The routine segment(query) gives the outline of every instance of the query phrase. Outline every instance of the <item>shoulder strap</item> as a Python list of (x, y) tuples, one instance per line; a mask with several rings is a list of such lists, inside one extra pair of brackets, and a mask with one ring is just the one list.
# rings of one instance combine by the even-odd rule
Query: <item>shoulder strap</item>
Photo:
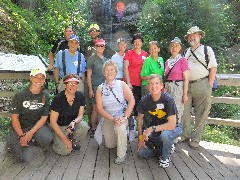
[(63, 71), (65, 77), (66, 74), (66, 69), (65, 56), (65, 50), (63, 50), (62, 53), (62, 57)]
[(207, 46), (205, 45), (204, 45), (204, 50), (205, 58), (207, 66), (208, 67), (209, 62), (209, 58), (207, 50)]
[(77, 74), (79, 77), (81, 63), (81, 53), (77, 51), (78, 53), (78, 63)]
[(172, 70), (178, 61), (180, 59), (178, 59), (169, 71), (167, 75), (165, 77), (166, 80), (168, 80), (168, 78)]
[[(209, 72), (209, 68), (208, 70), (207, 66), (204, 65), (198, 58), (194, 53), (192, 50), (190, 50), (192, 54), (199, 63), (202, 64)], [(205, 54), (205, 56), (206, 56), (206, 55)]]

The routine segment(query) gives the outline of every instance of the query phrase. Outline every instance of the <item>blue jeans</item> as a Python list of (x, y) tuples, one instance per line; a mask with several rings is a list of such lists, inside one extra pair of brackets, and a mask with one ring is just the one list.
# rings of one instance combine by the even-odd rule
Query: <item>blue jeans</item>
[(175, 128), (174, 130), (163, 130), (159, 136), (159, 133), (153, 133), (149, 136), (149, 140), (146, 142), (145, 143), (147, 146), (147, 148), (142, 147), (138, 152), (138, 156), (140, 156), (146, 158), (152, 156), (162, 157), (160, 158), (163, 160), (165, 160), (169, 158), (171, 153), (171, 149), (174, 142), (174, 139), (178, 137), (182, 132), (182, 125), (179, 123), (178, 123)]

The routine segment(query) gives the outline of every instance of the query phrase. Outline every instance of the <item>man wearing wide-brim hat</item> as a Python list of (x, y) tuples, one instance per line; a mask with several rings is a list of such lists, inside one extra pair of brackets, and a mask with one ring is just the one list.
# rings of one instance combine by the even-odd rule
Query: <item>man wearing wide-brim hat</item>
[[(195, 26), (190, 28), (185, 36), (185, 38), (188, 42), (190, 46), (187, 50), (185, 56), (188, 60), (189, 65), (190, 69), (189, 74), (188, 100), (184, 107), (184, 112), (182, 118), (183, 133), (180, 141), (189, 140), (189, 145), (193, 148), (197, 148), (201, 139), (205, 126), (206, 122), (211, 106), (211, 98), (212, 88), (215, 77), (217, 70), (217, 63), (214, 52), (211, 47), (203, 45), (199, 41), (205, 36), (205, 32), (199, 28), (199, 27)], [(194, 130), (191, 132), (190, 126), (191, 122), (191, 116), (192, 106), (194, 109), (195, 122), (194, 125)], [(206, 60), (206, 53), (209, 56)]]

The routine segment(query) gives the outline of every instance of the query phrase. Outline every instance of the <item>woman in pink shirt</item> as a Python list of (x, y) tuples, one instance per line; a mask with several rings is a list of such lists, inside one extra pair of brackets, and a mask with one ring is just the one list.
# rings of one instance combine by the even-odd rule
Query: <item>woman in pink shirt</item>
[(189, 66), (186, 58), (181, 55), (180, 53), (182, 46), (181, 40), (177, 37), (175, 37), (170, 43), (169, 49), (171, 54), (171, 56), (165, 63), (165, 73), (164, 73), (166, 80), (165, 87), (164, 91), (170, 93), (173, 97), (175, 101), (176, 107), (177, 105), (178, 115), (178, 122), (181, 122), (181, 118), (183, 113), (184, 107), (184, 103), (186, 103), (188, 99), (187, 92), (188, 92), (189, 74)]
[(142, 67), (142, 65), (144, 61), (148, 55), (148, 53), (142, 50), (143, 38), (140, 33), (137, 33), (136, 35), (135, 33), (132, 39), (133, 48), (132, 50), (128, 50), (124, 58), (124, 77), (127, 84), (132, 90), (135, 100), (135, 104), (133, 114), (133, 116), (137, 116), (136, 106), (137, 106), (141, 98), (141, 80), (140, 75)]

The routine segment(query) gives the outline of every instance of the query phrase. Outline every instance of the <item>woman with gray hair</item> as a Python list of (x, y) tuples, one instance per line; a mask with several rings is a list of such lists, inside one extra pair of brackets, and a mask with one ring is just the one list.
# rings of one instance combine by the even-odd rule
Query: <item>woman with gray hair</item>
[(105, 82), (98, 86), (96, 93), (96, 104), (98, 112), (103, 118), (103, 133), (106, 147), (111, 148), (117, 147), (117, 157), (115, 160), (115, 164), (120, 164), (124, 161), (126, 157), (127, 145), (127, 133), (128, 119), (132, 112), (135, 102), (132, 92), (128, 85), (124, 82), (116, 79), (117, 70), (117, 66), (115, 62), (111, 60), (109, 60), (103, 64), (103, 73), (105, 77)]
[(178, 116), (179, 122), (181, 122), (181, 118), (183, 114), (184, 107), (184, 103), (186, 103), (188, 99), (187, 92), (188, 92), (189, 74), (189, 66), (186, 58), (181, 56), (180, 52), (182, 48), (182, 44), (180, 39), (176, 36), (170, 43), (169, 48), (170, 54), (171, 52), (171, 56), (165, 63), (165, 77), (166, 81), (165, 84), (164, 91), (170, 93), (173, 97), (175, 101), (177, 108), (178, 112)]

